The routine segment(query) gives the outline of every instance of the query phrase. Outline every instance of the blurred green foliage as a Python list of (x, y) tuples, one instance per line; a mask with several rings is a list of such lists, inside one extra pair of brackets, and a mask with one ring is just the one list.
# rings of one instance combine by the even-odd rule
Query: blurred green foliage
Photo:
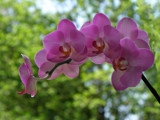
[[(48, 13), (42, 14), (42, 10), (38, 8), (35, 1), (27, 0), (0, 0), (0, 78), (0, 120), (125, 120), (134, 119), (128, 117), (135, 115), (140, 120), (159, 120), (160, 118), (159, 114), (160, 110), (159, 104), (142, 81), (137, 87), (128, 89), (124, 91), (120, 92), (115, 91), (111, 84), (111, 75), (113, 70), (111, 65), (106, 64), (100, 65), (96, 65), (88, 61), (80, 67), (80, 73), (79, 77), (72, 79), (66, 77), (62, 75), (53, 80), (40, 82), (37, 83), (38, 91), (34, 99), (29, 96), (31, 95), (17, 95), (17, 93), (24, 89), (24, 87), (19, 77), (18, 67), (24, 62), (20, 54), (22, 53), (28, 56), (31, 60), (35, 76), (37, 77), (38, 69), (34, 62), (34, 56), (39, 50), (43, 48), (42, 40), (45, 35), (55, 30), (58, 23), (63, 17), (74, 21), (77, 27), (81, 27), (78, 21), (80, 17), (86, 20), (91, 20), (96, 13), (101, 12), (107, 15), (111, 21), (113, 26), (116, 27), (118, 20), (125, 16), (131, 17), (138, 23), (139, 27), (148, 33), (150, 40), (150, 45), (155, 55), (155, 63), (152, 68), (145, 72), (146, 75), (150, 82), (155, 88), (160, 95), (159, 84), (160, 86), (160, 25), (160, 3), (158, 2), (153, 6), (149, 5), (143, 0), (136, 0), (139, 2), (134, 2), (131, 0), (122, 0), (118, 3), (115, 2), (119, 0), (77, 0), (76, 3), (71, 10), (65, 12)], [(57, 0), (59, 6), (68, 0)]]

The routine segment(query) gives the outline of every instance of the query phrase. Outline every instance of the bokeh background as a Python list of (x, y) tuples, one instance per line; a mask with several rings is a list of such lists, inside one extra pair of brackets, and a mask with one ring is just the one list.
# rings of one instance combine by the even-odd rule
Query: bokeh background
[(107, 63), (102, 65), (96, 65), (89, 61), (80, 66), (80, 73), (78, 77), (73, 79), (68, 78), (63, 75), (60, 76), (55, 79), (49, 81), (37, 82), (37, 88), (38, 90), (36, 96), (32, 99), (29, 94), (21, 95), (17, 95), (17, 92), (23, 91), (24, 87), (20, 79), (18, 68), (24, 62), (21, 56), (22, 53), (28, 56), (31, 60), (34, 71), (34, 75), (38, 78), (38, 69), (34, 61), (35, 54), (43, 48), (42, 41), (45, 35), (55, 30), (60, 20), (65, 18), (73, 21), (78, 29), (85, 21), (92, 20), (95, 14), (100, 12), (106, 14), (109, 18), (113, 26), (116, 27), (117, 22), (122, 18), (126, 16), (133, 18), (137, 23), (140, 29), (147, 31), (150, 39), (150, 45), (155, 57), (155, 64), (147, 71), (145, 73), (149, 81), (155, 88), (160, 95), (160, 0), (83, 0), (0, 0), (0, 120), (160, 120), (160, 106), (154, 97), (142, 81), (140, 83), (137, 87), (124, 90), (126, 91), (119, 92), (115, 91), (111, 84), (111, 75), (113, 71), (112, 66), (108, 65)]

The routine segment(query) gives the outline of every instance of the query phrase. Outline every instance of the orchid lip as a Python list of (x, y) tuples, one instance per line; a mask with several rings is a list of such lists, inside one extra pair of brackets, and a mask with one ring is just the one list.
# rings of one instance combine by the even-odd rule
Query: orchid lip
[(71, 47), (66, 43), (63, 44), (63, 45), (59, 47), (59, 51), (64, 55), (62, 56), (61, 57), (61, 58), (65, 58), (69, 57), (69, 56), (71, 52)]
[(123, 71), (127, 70), (127, 69), (129, 65), (128, 61), (124, 58), (122, 57), (117, 60), (114, 60), (113, 62), (113, 66), (116, 71), (117, 69), (121, 71)]
[(100, 38), (96, 39), (96, 40), (92, 42), (93, 48), (94, 46), (97, 50), (98, 51), (94, 51), (92, 52), (98, 54), (102, 52), (105, 47), (105, 45), (104, 41)]

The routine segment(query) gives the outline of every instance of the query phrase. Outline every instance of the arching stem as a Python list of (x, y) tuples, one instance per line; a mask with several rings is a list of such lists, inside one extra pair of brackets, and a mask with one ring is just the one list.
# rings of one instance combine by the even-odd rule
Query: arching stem
[(160, 105), (160, 97), (157, 92), (148, 81), (146, 77), (145, 78), (144, 74), (142, 74), (142, 77), (141, 77), (144, 82), (146, 85), (150, 90), (159, 103)]

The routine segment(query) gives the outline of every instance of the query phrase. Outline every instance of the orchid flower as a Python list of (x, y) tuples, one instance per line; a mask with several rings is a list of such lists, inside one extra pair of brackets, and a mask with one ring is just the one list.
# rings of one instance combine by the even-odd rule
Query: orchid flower
[(46, 35), (43, 41), (43, 43), (44, 47), (47, 52), (47, 60), (52, 62), (55, 63), (61, 62), (66, 60), (70, 58), (72, 59), (73, 63), (76, 62), (80, 62), (87, 58), (87, 50), (85, 44), (85, 37), (80, 31), (76, 30), (76, 28), (74, 24), (70, 21), (66, 19), (62, 19), (58, 25), (57, 30), (53, 32)]
[[(44, 78), (48, 75), (47, 72), (48, 71), (49, 71), (54, 67), (56, 63), (54, 63), (50, 61), (47, 60), (47, 50), (45, 49), (40, 50), (38, 53), (37, 53), (35, 57), (35, 61), (37, 65), (39, 68), (39, 76), (40, 78)], [(74, 65), (70, 63), (71, 64), (64, 64), (55, 69), (55, 71), (54, 71), (49, 79), (53, 79), (62, 74), (63, 73), (67, 76), (71, 78), (77, 77), (79, 74), (79, 65)]]
[(19, 73), (21, 80), (25, 87), (25, 91), (24, 89), (23, 91), (18, 93), (19, 94), (23, 94), (28, 93), (26, 94), (31, 94), (31, 97), (34, 97), (36, 94), (36, 79), (33, 75), (33, 71), (31, 65), (31, 63), (28, 57), (24, 55), (22, 55), (23, 59), (24, 59), (25, 63), (22, 64), (19, 69)]
[(91, 61), (97, 64), (101, 64), (105, 62), (106, 60), (109, 61), (108, 59), (111, 59), (116, 57), (117, 56), (114, 51), (119, 47), (120, 35), (120, 34), (116, 29), (112, 27), (110, 22), (108, 18), (104, 14), (100, 13), (99, 13), (95, 15), (92, 22), (87, 22), (82, 26), (80, 31), (86, 36), (86, 44), (88, 51), (88, 56)]
[(121, 53), (118, 59), (115, 59), (113, 62), (113, 66), (115, 70), (112, 75), (112, 84), (115, 89), (119, 91), (122, 90), (123, 90), (129, 87), (133, 87), (137, 86), (141, 79), (142, 73), (144, 71), (150, 68), (152, 65), (154, 61), (154, 57), (153, 53), (149, 50), (144, 48), (138, 48), (134, 43), (132, 40), (125, 38), (120, 41), (121, 49)]

